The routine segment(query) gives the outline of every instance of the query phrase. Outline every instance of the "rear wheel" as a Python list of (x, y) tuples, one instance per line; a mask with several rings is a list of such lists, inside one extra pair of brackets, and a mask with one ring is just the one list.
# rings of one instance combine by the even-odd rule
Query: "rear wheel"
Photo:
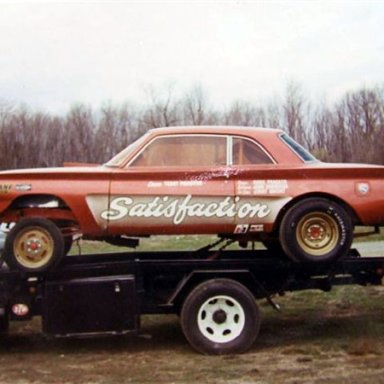
[(322, 198), (309, 198), (298, 203), (289, 209), (282, 221), (280, 228), (280, 242), (284, 251), (291, 259), (295, 260), (315, 262), (318, 261), (334, 261), (347, 254), (350, 248), (353, 238), (353, 225), (350, 217), (344, 208), (340, 205), (332, 201)]
[(65, 248), (64, 239), (60, 230), (52, 221), (44, 218), (23, 218), (14, 226), (7, 236), (4, 249), (4, 259), (10, 268), (30, 272), (38, 272), (45, 271), (55, 266), (63, 258)]
[(184, 334), (191, 345), (198, 351), (205, 354), (222, 354), (239, 353), (249, 349), (257, 337), (260, 326), (260, 316), (257, 304), (253, 296), (246, 287), (236, 281), (228, 279), (215, 279), (203, 283), (196, 287), (188, 296), (183, 305), (181, 313), (181, 323)]

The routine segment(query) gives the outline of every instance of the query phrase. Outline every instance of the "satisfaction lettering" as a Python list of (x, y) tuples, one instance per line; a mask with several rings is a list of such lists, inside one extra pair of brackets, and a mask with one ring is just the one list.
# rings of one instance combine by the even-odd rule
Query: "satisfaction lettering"
[(186, 218), (193, 217), (204, 217), (209, 218), (213, 217), (222, 218), (226, 217), (231, 218), (265, 218), (271, 211), (267, 204), (258, 202), (253, 203), (247, 202), (241, 202), (240, 197), (232, 198), (227, 196), (221, 200), (216, 200), (204, 202), (193, 200), (192, 194), (187, 196), (178, 198), (172, 198), (168, 196), (158, 197), (153, 197), (149, 202), (136, 202), (132, 197), (119, 197), (112, 199), (109, 210), (106, 210), (101, 213), (101, 218), (110, 221), (116, 221), (127, 217), (134, 218), (167, 218), (171, 219), (175, 225), (182, 224)]

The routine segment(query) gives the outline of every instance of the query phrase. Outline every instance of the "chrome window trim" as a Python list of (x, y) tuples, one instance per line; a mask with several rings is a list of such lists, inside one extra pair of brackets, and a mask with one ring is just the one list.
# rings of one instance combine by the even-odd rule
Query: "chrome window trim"
[[(141, 144), (142, 144), (141, 141), (145, 142), (146, 138), (147, 135), (148, 137), (150, 133), (149, 131), (144, 134), (144, 135), (140, 137), (136, 140), (131, 143), (125, 148), (118, 153), (116, 154), (104, 164), (103, 165), (108, 167), (115, 168), (124, 168), (128, 165), (126, 163), (127, 161), (127, 157), (128, 157), (137, 151)], [(128, 149), (129, 148), (131, 147), (134, 146), (131, 150), (132, 153), (128, 153), (124, 158), (117, 163), (115, 163), (111, 164), (112, 160), (123, 155)]]
[[(283, 132), (279, 134), (279, 138), (281, 142), (285, 145), (302, 161), (307, 164), (310, 163), (315, 163), (319, 161), (315, 156), (304, 147), (300, 144), (295, 141), (297, 140), (295, 140), (285, 132)], [(285, 136), (291, 139), (313, 158), (312, 160), (305, 160), (289, 143), (282, 137)]]
[(233, 136), (229, 135), (227, 137), (227, 160), (226, 165), (228, 166), (232, 166), (233, 164)]
[[(162, 135), (155, 137), (145, 144), (145, 146), (127, 163), (125, 167), (131, 167), (133, 162), (147, 149), (147, 147), (157, 140), (165, 138), (184, 137), (197, 137), (197, 136), (226, 138), (226, 166), (234, 166), (233, 161), (233, 140), (234, 138), (246, 140), (257, 146), (271, 161), (271, 165), (272, 164), (276, 165), (277, 163), (273, 157), (263, 146), (253, 139), (248, 137), (237, 135), (206, 134), (203, 133), (199, 134), (190, 134), (172, 134)], [(258, 166), (263, 164), (251, 164)], [(177, 165), (173, 166), (177, 168)], [(281, 139), (283, 142), (285, 140)], [(295, 155), (297, 153), (294, 151)], [(238, 166), (241, 164), (237, 164)]]

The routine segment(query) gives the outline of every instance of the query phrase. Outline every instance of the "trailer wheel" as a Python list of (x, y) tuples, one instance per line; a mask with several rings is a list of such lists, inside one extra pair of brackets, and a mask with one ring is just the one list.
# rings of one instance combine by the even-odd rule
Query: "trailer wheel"
[(40, 272), (48, 270), (57, 264), (63, 257), (65, 248), (64, 239), (60, 230), (53, 222), (46, 218), (23, 218), (14, 226), (7, 236), (4, 249), (4, 259), (10, 268), (28, 272)]
[(289, 209), (282, 221), (280, 228), (280, 242), (285, 253), (293, 260), (314, 262), (319, 261), (334, 261), (346, 255), (350, 248), (353, 238), (353, 225), (350, 217), (344, 208), (335, 202), (322, 198), (309, 198), (298, 203)]
[(228, 279), (213, 279), (205, 282), (196, 287), (187, 297), (183, 305), (181, 313), (181, 324), (185, 336), (194, 349), (204, 354), (227, 354), (244, 352), (252, 346), (258, 334), (260, 326), (260, 316), (257, 304), (253, 296), (247, 288), (236, 281)]

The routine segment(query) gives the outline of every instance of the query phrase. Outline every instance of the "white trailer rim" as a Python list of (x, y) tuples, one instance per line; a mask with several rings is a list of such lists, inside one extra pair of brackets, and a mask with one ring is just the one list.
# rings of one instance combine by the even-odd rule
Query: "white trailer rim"
[(223, 295), (219, 295), (210, 298), (204, 302), (199, 311), (197, 321), (200, 332), (210, 341), (216, 343), (227, 343), (236, 339), (243, 331), (245, 324), (245, 313), (240, 303), (232, 297)]

